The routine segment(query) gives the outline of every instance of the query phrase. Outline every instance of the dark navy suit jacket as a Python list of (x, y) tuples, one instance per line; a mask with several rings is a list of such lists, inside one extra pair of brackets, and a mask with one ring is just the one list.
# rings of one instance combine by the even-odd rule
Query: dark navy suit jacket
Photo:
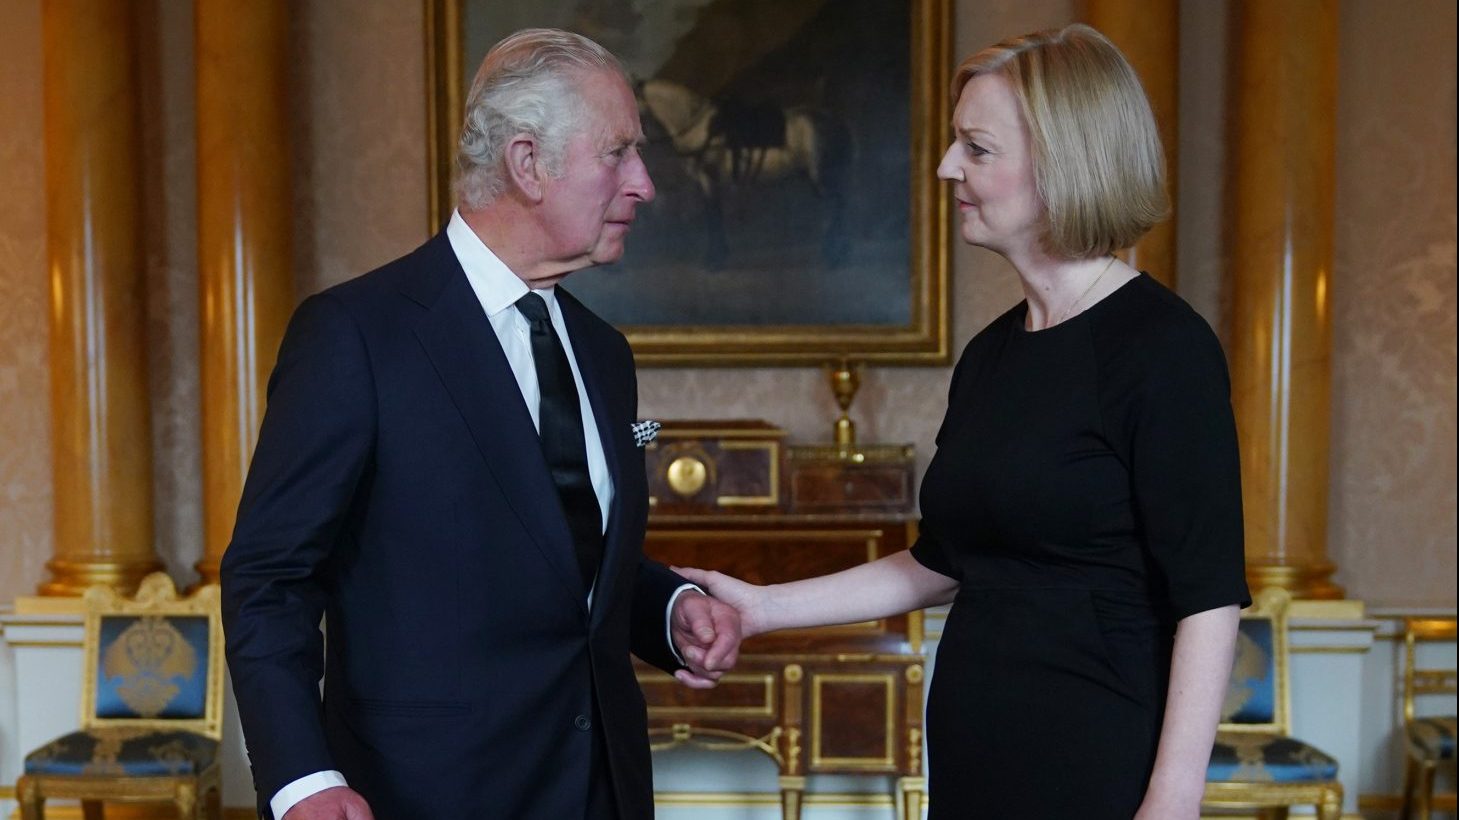
[(641, 554), (648, 507), (643, 457), (630, 434), (638, 403), (633, 358), (624, 337), (559, 288), (558, 299), (601, 436), (616, 492), (608, 519), (604, 562), (589, 611), (570, 535), (527, 408), (494, 332), (443, 232), (404, 258), (305, 300), (290, 322), (269, 386), (268, 406), (221, 574), (227, 655), (262, 812), (277, 789), (308, 773), (338, 768), (381, 818), (581, 818), (585, 810), (594, 731), (606, 741), (619, 812), (625, 820), (652, 816), (652, 786), (644, 701), (630, 662), (630, 651), (667, 671), (678, 667), (665, 637), (664, 608), (683, 579)]

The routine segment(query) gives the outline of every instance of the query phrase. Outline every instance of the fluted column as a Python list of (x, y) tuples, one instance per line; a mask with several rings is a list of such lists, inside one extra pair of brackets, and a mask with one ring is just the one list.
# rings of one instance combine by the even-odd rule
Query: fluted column
[[(1106, 35), (1125, 55), (1139, 76), (1151, 105), (1166, 156), (1168, 189), (1173, 209), (1178, 191), (1178, 152), (1179, 4), (1176, 0), (1084, 0), (1084, 20)], [(1126, 259), (1132, 266), (1145, 271), (1168, 286), (1174, 288), (1176, 280), (1176, 224), (1173, 210), (1171, 216), (1148, 233), (1129, 252)]]
[(1256, 585), (1279, 585), (1302, 597), (1339, 598), (1343, 592), (1329, 580), (1335, 568), (1326, 555), (1330, 394), (1330, 282), (1333, 253), (1337, 28), (1337, 0), (1239, 0), (1234, 3), (1234, 83), (1230, 94), (1235, 122), (1229, 162), (1232, 222), (1229, 278), (1233, 293), (1230, 350), (1234, 404), (1240, 433), (1249, 579)]
[(203, 583), (217, 580), (219, 562), (228, 542), (265, 402), (264, 389), (293, 303), (290, 141), (288, 123), (288, 4), (283, 0), (196, 0), (199, 266), (201, 307), (200, 358), (202, 394), (204, 497), (204, 556), (197, 566)]
[(160, 568), (153, 544), (152, 460), (145, 347), (146, 307), (141, 235), (140, 149), (135, 55), (137, 45), (130, 3), (125, 0), (48, 0), (43, 6), (48, 275), (50, 282), (50, 350), (55, 536), (50, 578), (39, 585), (41, 595), (76, 595), (93, 583), (109, 583), (129, 593), (146, 573)]

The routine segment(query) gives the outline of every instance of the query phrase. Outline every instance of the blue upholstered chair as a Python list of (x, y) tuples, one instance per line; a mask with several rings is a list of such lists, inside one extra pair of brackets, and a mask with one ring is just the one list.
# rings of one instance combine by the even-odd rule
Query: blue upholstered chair
[(170, 801), (181, 818), (221, 818), (219, 747), (222, 692), (222, 639), (218, 588), (213, 584), (180, 601), (168, 575), (155, 573), (143, 579), (135, 599), (124, 599), (107, 587), (92, 587), (84, 596), (85, 617), (81, 729), (54, 740), (27, 755), (17, 790), (23, 820), (42, 820), (46, 798), (80, 799), (86, 820), (100, 820), (104, 801)]
[(1242, 612), (1234, 667), (1209, 768), (1203, 805), (1214, 808), (1258, 808), (1266, 818), (1286, 818), (1290, 805), (1315, 805), (1320, 820), (1339, 820), (1343, 796), (1336, 760), (1316, 748), (1290, 736), (1289, 677), (1287, 637), (1287, 610), (1290, 599), (1285, 589), (1262, 589), (1252, 607)]
[[(1417, 715), (1416, 700), (1427, 696), (1456, 694), (1456, 669), (1418, 667), (1417, 646), (1420, 642), (1456, 642), (1456, 621), (1452, 618), (1407, 618), (1405, 622), (1405, 643), (1403, 693), (1403, 709), (1406, 755), (1406, 764), (1402, 818), (1408, 820), (1416, 815), (1423, 820), (1430, 819), (1436, 769), (1441, 764), (1455, 762), (1456, 717), (1451, 710), (1446, 715)], [(1451, 700), (1447, 709), (1454, 708)]]

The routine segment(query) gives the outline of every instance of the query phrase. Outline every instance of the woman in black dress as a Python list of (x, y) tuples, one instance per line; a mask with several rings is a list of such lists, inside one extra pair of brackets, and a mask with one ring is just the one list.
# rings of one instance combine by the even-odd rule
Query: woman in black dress
[(927, 715), (932, 818), (1195, 820), (1232, 658), (1239, 608), (1247, 603), (1236, 439), (1224, 356), (1209, 326), (1179, 297), (1114, 257), (1167, 214), (1162, 151), (1147, 100), (1131, 67), (1110, 41), (1084, 25), (1000, 42), (962, 62), (956, 77), (955, 139), (937, 170), (957, 201), (963, 239), (1001, 254), (1019, 274), (1026, 298), (970, 341), (952, 375), (948, 410), (921, 491), (922, 535), (909, 551), (837, 574), (783, 585), (756, 587), (714, 572), (684, 573), (740, 609), (745, 635), (785, 628), (863, 621), (952, 601), (937, 657)]

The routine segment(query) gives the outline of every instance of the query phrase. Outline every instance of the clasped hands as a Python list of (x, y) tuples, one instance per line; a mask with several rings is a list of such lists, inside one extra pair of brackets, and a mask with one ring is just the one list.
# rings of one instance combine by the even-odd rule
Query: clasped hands
[(754, 593), (758, 588), (717, 572), (688, 568), (673, 567), (678, 574), (708, 591), (710, 595), (687, 590), (676, 602), (671, 618), (671, 632), (673, 640), (688, 668), (678, 671), (675, 677), (686, 686), (699, 689), (711, 688), (737, 663), (740, 641), (766, 630), (759, 626), (761, 619)]

